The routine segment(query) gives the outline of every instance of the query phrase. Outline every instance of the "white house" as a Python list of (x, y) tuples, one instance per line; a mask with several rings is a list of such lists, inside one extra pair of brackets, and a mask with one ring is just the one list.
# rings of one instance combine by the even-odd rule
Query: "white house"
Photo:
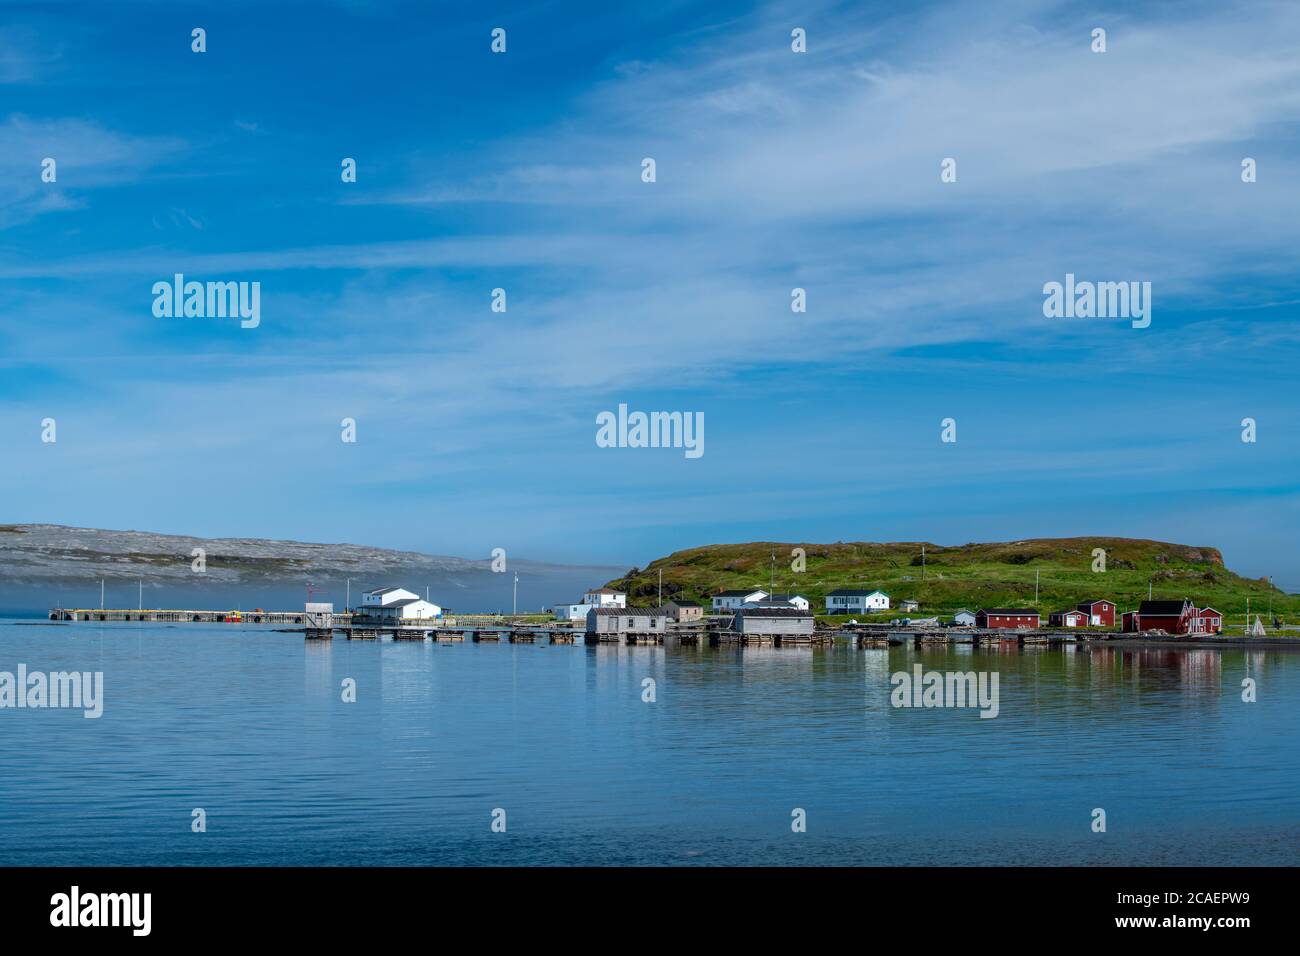
[(796, 594), (773, 594), (767, 599), (774, 603), (786, 604), (802, 611), (808, 611), (810, 608), (810, 603), (806, 597)]
[(976, 622), (975, 613), (965, 609), (959, 609), (954, 616), (954, 624), (957, 626), (967, 626), (974, 627)]
[(554, 619), (561, 621), (585, 621), (588, 613), (595, 606), (586, 603), (553, 605)]
[(733, 610), (741, 608), (745, 604), (758, 602), (768, 598), (768, 593), (760, 589), (751, 591), (741, 590), (724, 590), (712, 596), (712, 610)]
[(384, 620), (403, 621), (422, 621), (431, 620), (442, 616), (442, 607), (422, 599), (414, 598), (393, 602), (377, 607), (364, 609), (366, 614), (378, 617)]
[(362, 598), (361, 607), (366, 608), (389, 605), (399, 601), (414, 599), (418, 599), (418, 595), (400, 587), (386, 587), (371, 590), (364, 593)]
[(368, 591), (363, 595), (361, 604), (357, 609), (359, 615), (395, 621), (428, 620), (441, 617), (443, 613), (442, 607), (420, 598), (412, 592), (401, 588), (390, 587)]
[(827, 613), (832, 614), (886, 610), (890, 608), (890, 599), (888, 595), (878, 590), (841, 588), (828, 593), (826, 600)]
[(626, 593), (604, 587), (584, 592), (583, 603), (593, 607), (613, 607), (622, 608), (626, 607)]
[(567, 621), (585, 621), (590, 610), (594, 608), (626, 608), (626, 593), (604, 587), (585, 591), (582, 603), (575, 604), (555, 605), (552, 610), (556, 620)]

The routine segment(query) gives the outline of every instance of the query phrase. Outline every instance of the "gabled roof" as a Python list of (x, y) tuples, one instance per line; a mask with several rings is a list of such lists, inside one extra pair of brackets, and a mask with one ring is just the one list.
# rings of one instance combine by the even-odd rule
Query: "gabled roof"
[(962, 614), (973, 614), (976, 613), (965, 608), (960, 608), (953, 612), (954, 616)]
[(769, 599), (773, 601), (789, 601), (798, 598), (808, 599), (804, 596), (799, 594), (769, 594)]
[(404, 588), (391, 586), (387, 587), (379, 588), (364, 592), (368, 595), (379, 595), (400, 590), (405, 590)]
[(725, 590), (718, 592), (712, 596), (719, 597), (744, 597), (756, 593), (761, 593), (765, 594), (768, 592), (756, 588), (741, 590)]
[(987, 609), (981, 609), (981, 612), (987, 615), (994, 615), (1003, 616), (1016, 615), (1020, 616), (1029, 615), (1037, 615), (1040, 613), (1034, 609), (1024, 608), (989, 608)]
[(1079, 602), (1075, 608), (1090, 607), (1100, 604), (1114, 604), (1106, 599), (1097, 599), (1093, 600)]
[(888, 597), (886, 593), (877, 589), (863, 589), (841, 588), (828, 592), (828, 596), (871, 596), (877, 594)]
[(664, 604), (664, 608), (675, 607), (680, 608), (699, 607), (703, 606), (697, 602), (686, 600), (672, 600)]
[(752, 608), (743, 608), (736, 611), (737, 616), (745, 617), (764, 618), (813, 618), (812, 612), (792, 607), (764, 606)]
[(1180, 600), (1160, 600), (1142, 601), (1137, 612), (1141, 615), (1162, 616), (1180, 616), (1189, 606), (1191, 602), (1186, 599)]
[(593, 614), (597, 616), (644, 616), (667, 617), (667, 609), (662, 607), (648, 608), (630, 607), (626, 608), (612, 608), (603, 607), (599, 608), (593, 608), (588, 612), (588, 616)]
[(1211, 607), (1197, 609), (1197, 616), (1203, 616), (1209, 613), (1222, 617), (1222, 613)]
[(1077, 607), (1060, 610), (1062, 611), (1052, 612), (1055, 615), (1071, 615), (1088, 616), (1087, 612), (1081, 611)]
[(615, 595), (620, 594), (625, 594), (625, 592), (618, 591), (607, 587), (599, 587), (601, 588), (589, 589), (583, 593), (586, 594), (611, 594)]

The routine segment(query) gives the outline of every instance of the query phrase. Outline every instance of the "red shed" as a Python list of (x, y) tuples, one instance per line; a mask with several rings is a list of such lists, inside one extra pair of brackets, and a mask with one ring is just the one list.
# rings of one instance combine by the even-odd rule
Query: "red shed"
[(1193, 628), (1194, 633), (1211, 634), (1222, 633), (1222, 614), (1213, 608), (1203, 608), (1196, 611)]
[(1064, 611), (1052, 612), (1049, 616), (1049, 626), (1058, 627), (1080, 627), (1088, 625), (1090, 619), (1088, 614), (1082, 610), (1073, 609)]
[(1138, 611), (1140, 629), (1144, 631), (1159, 629), (1171, 634), (1186, 634), (1191, 631), (1197, 610), (1189, 599), (1178, 600), (1142, 601)]
[(1039, 612), (1031, 609), (1015, 608), (994, 608), (992, 609), (980, 609), (976, 614), (976, 626), (982, 628), (1039, 628), (1040, 620)]
[(1076, 608), (1089, 616), (1089, 623), (1094, 626), (1114, 627), (1116, 608), (1113, 603), (1105, 600), (1094, 600), (1079, 603)]
[(1140, 629), (1137, 611), (1129, 611), (1122, 614), (1122, 631), (1128, 633), (1134, 633), (1139, 631)]

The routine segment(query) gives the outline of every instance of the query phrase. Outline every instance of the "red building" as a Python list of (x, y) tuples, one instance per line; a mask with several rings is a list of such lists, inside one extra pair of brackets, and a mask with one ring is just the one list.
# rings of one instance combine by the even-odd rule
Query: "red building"
[(1122, 631), (1128, 633), (1134, 633), (1140, 630), (1137, 611), (1129, 611), (1122, 614)]
[(980, 609), (976, 614), (976, 626), (980, 628), (1037, 628), (1040, 624), (1039, 612), (1029, 609), (992, 608), (994, 609)]
[(1171, 635), (1182, 635), (1191, 633), (1197, 610), (1189, 599), (1178, 600), (1142, 601), (1137, 613), (1138, 627), (1141, 631), (1162, 630)]
[(1076, 609), (1053, 612), (1049, 615), (1049, 626), (1056, 627), (1078, 627), (1087, 626), (1090, 620), (1089, 615), (1084, 611)]
[(1221, 634), (1223, 622), (1221, 613), (1212, 608), (1197, 609), (1193, 624), (1193, 633), (1206, 634)]
[(1114, 627), (1116, 608), (1113, 603), (1103, 600), (1095, 600), (1078, 604), (1077, 609), (1089, 616), (1089, 623), (1094, 626)]

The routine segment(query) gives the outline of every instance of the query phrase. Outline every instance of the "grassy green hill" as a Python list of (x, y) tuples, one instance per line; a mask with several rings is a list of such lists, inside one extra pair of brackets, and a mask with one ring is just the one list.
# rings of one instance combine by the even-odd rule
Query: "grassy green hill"
[[(926, 543), (923, 568), (921, 542), (878, 543), (841, 541), (833, 544), (760, 542), (700, 547), (670, 554), (607, 584), (628, 593), (630, 604), (654, 603), (662, 569), (664, 598), (684, 597), (707, 604), (711, 595), (723, 589), (759, 588), (804, 594), (820, 612), (827, 592), (842, 587), (877, 587), (890, 595), (895, 607), (901, 599), (915, 599), (921, 603), (920, 615), (942, 614), (962, 607), (1031, 606), (1046, 614), (1088, 599), (1110, 598), (1122, 611), (1132, 609), (1151, 592), (1156, 599), (1190, 598), (1200, 606), (1212, 606), (1226, 615), (1226, 623), (1241, 623), (1249, 596), (1251, 611), (1267, 614), (1270, 602), (1275, 615), (1300, 621), (1300, 595), (1289, 595), (1261, 580), (1244, 578), (1225, 568), (1218, 549), (1135, 539), (1086, 537), (969, 544), (947, 547)], [(806, 569), (801, 573), (792, 570), (793, 548), (805, 551)], [(1106, 571), (1093, 572), (1094, 548), (1106, 551)], [(1035, 576), (1040, 594), (1035, 602)]]

